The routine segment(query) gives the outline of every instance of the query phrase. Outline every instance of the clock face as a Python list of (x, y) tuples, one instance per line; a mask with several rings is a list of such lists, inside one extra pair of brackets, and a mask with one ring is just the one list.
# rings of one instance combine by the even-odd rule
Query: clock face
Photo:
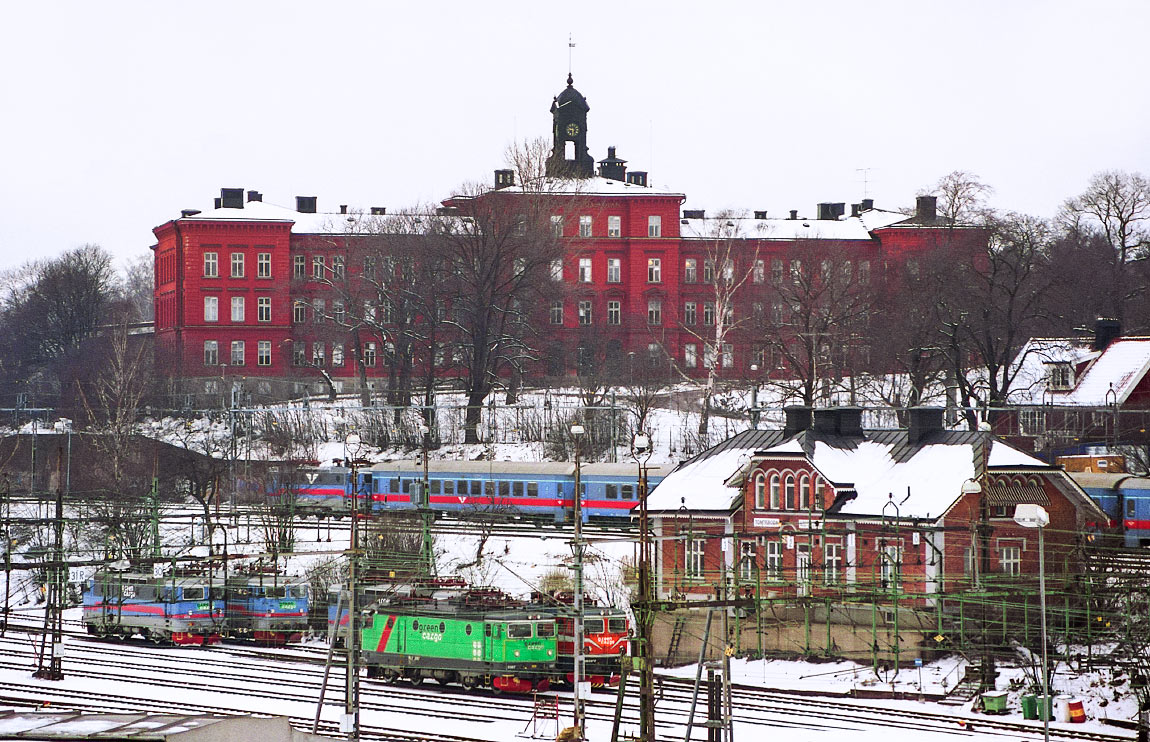
[(580, 130), (578, 124), (571, 122), (566, 127), (566, 131), (567, 135), (572, 137), (577, 136)]

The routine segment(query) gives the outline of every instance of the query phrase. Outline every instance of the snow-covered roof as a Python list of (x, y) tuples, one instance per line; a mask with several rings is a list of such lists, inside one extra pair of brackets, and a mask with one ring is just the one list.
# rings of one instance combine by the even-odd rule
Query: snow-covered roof
[[(672, 511), (684, 506), (693, 511), (729, 511), (741, 495), (738, 478), (731, 479), (755, 457), (807, 457), (816, 470), (833, 485), (856, 490), (858, 496), (839, 511), (845, 514), (879, 514), (891, 496), (899, 503), (899, 516), (916, 518), (939, 517), (960, 495), (962, 483), (974, 477), (973, 448), (980, 433), (943, 431), (930, 435), (923, 444), (908, 444), (905, 430), (867, 431), (862, 438), (824, 437), (809, 431), (783, 440), (781, 431), (748, 431), (687, 462), (671, 473), (649, 497), (649, 508), (654, 511)], [(989, 465), (991, 469), (1050, 469), (1049, 464), (995, 439), (990, 450)]]
[[(759, 219), (743, 217), (735, 218), (718, 217), (686, 218), (682, 220), (680, 234), (685, 239), (712, 239), (718, 234), (744, 239), (766, 239), (789, 240), (809, 239), (870, 240), (872, 230), (906, 220), (907, 216), (901, 213), (872, 209), (864, 212), (858, 217), (848, 217), (840, 219)], [(720, 224), (726, 222), (734, 227)]]
[[(249, 201), (241, 208), (217, 208), (203, 211), (194, 215), (178, 217), (177, 221), (186, 222), (213, 221), (292, 222), (291, 232), (297, 234), (342, 234), (349, 231), (347, 225), (358, 221), (366, 227), (374, 221), (371, 217), (354, 214), (324, 213), (305, 213), (289, 208), (261, 201)], [(357, 230), (353, 228), (352, 234), (362, 230)]]
[[(1013, 366), (1018, 369), (1009, 402), (1016, 404), (1046, 404), (1072, 406), (1100, 406), (1125, 403), (1137, 386), (1150, 370), (1150, 337), (1131, 337), (1115, 339), (1102, 352), (1091, 349), (1088, 341), (1079, 339), (1057, 338), (1031, 339), (1016, 357)], [(1086, 364), (1078, 373), (1070, 389), (1053, 389), (1048, 387), (1048, 373), (1051, 363), (1069, 363), (1076, 368)]]
[(520, 184), (505, 187), (491, 192), (539, 195), (607, 196), (649, 196), (686, 198), (684, 193), (667, 188), (650, 185), (644, 186), (598, 176), (587, 178), (566, 179), (562, 178), (544, 178), (534, 182), (527, 188)]

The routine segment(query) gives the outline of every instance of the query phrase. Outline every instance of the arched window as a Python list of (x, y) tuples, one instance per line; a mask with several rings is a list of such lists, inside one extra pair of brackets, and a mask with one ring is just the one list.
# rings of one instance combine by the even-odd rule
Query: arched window
[(754, 501), (756, 509), (763, 509), (766, 507), (765, 496), (765, 477), (760, 473), (754, 480)]
[(780, 479), (778, 474), (772, 474), (770, 480), (770, 497), (769, 506), (771, 510), (776, 510), (780, 509)]
[(810, 495), (811, 494), (810, 485), (810, 478), (805, 474), (800, 477), (799, 490), (799, 510), (807, 510), (813, 506)]
[(788, 510), (792, 510), (796, 509), (796, 501), (795, 497), (796, 493), (795, 488), (795, 480), (793, 475), (787, 475), (785, 482), (785, 508)]

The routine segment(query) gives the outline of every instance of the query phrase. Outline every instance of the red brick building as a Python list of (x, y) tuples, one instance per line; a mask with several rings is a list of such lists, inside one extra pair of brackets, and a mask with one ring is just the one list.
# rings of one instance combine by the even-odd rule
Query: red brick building
[[(658, 359), (688, 375), (704, 376), (708, 361), (716, 357), (723, 376), (744, 376), (753, 364), (786, 374), (777, 362), (765, 363), (762, 336), (791, 309), (779, 287), (802, 271), (827, 273), (831, 256), (836, 269), (877, 290), (929, 251), (946, 249), (965, 259), (986, 240), (983, 231), (952, 225), (936, 215), (933, 197), (919, 197), (915, 215), (877, 209), (869, 199), (853, 205), (848, 217), (843, 203), (819, 203), (817, 218), (769, 218), (766, 211), (708, 216), (701, 210), (681, 210), (686, 194), (650, 185), (647, 172), (630, 170), (612, 147), (596, 169), (586, 145), (588, 105), (570, 81), (553, 106), (555, 147), (547, 163), (548, 176), (563, 185), (548, 190), (555, 226), (570, 249), (558, 275), (565, 285), (547, 309), (538, 375), (560, 375), (572, 372), (587, 354)], [(386, 339), (365, 334), (340, 340), (317, 326), (343, 310), (325, 278), (346, 273), (353, 279), (362, 268), (348, 259), (350, 242), (369, 238), (371, 217), (382, 217), (386, 210), (319, 212), (316, 197), (296, 197), (295, 208), (274, 206), (253, 190), (223, 189), (212, 210), (189, 210), (155, 228), (157, 367), (187, 393), (214, 393), (227, 378), (254, 378), (256, 392), (272, 395), (274, 381), (297, 393), (328, 375), (340, 389), (356, 387), (358, 375), (350, 360), (353, 348), (372, 359), (368, 378), (382, 376), (383, 366), (373, 361), (385, 350)], [(498, 170), (488, 198), (516, 198), (524, 195), (511, 170)], [(724, 317), (714, 295), (723, 277), (738, 276), (738, 290)], [(712, 342), (715, 323), (725, 321), (737, 327), (719, 342)], [(729, 247), (717, 265), (715, 246)]]
[[(1038, 570), (1037, 535), (1012, 520), (1016, 504), (1041, 504), (1051, 514), (1046, 536), (1048, 570), (1062, 575), (1073, 571), (1065, 563), (1081, 534), (1106, 523), (1105, 515), (1066, 473), (1005, 444), (988, 433), (944, 430), (942, 409), (912, 409), (908, 430), (863, 430), (861, 410), (789, 408), (787, 427), (781, 431), (749, 430), (683, 464), (660, 484), (649, 500), (659, 540), (657, 566), (660, 595), (711, 598), (724, 583), (734, 593), (767, 597), (808, 596), (856, 597), (889, 594), (905, 605), (929, 605), (931, 596), (972, 586), (977, 579), (1018, 581)], [(985, 536), (979, 535), (985, 507)]]

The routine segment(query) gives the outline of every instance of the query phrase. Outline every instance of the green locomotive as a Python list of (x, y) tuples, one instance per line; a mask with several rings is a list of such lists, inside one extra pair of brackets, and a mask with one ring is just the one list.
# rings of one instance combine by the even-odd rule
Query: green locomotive
[(486, 610), (464, 607), (381, 605), (365, 616), (361, 646), (368, 675), (391, 683), (403, 678), (418, 686), (426, 679), (436, 679), (440, 684), (458, 683), (469, 689), (483, 687), (510, 692), (544, 691), (558, 675), (556, 626), (554, 617), (523, 610)]

